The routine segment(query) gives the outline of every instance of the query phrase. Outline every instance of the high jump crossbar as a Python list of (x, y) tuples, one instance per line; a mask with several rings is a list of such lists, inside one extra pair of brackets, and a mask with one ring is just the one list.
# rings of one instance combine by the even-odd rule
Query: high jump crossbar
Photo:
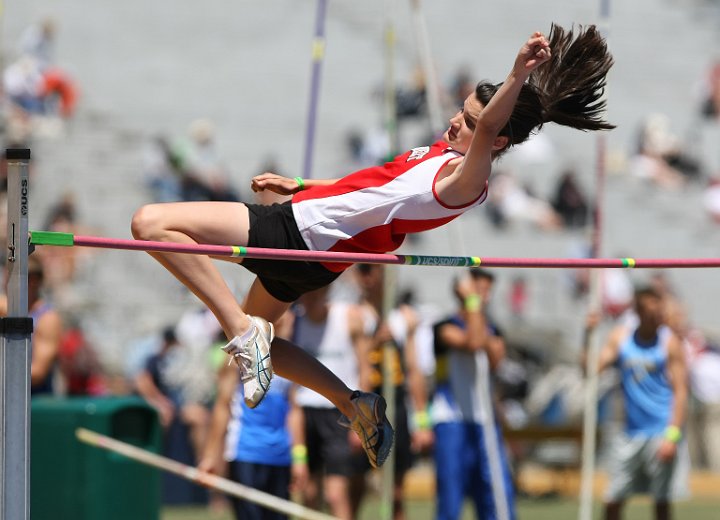
[(230, 245), (193, 244), (109, 238), (45, 231), (31, 231), (29, 244), (51, 246), (74, 246), (126, 250), (195, 254), (222, 257), (254, 258), (258, 259), (338, 263), (358, 263), (460, 267), (547, 268), (635, 268), (639, 269), (680, 268), (720, 268), (720, 258), (522, 258), (409, 255), (333, 252), (261, 248)]
[(243, 500), (250, 501), (272, 510), (304, 520), (338, 520), (334, 517), (308, 508), (301, 505), (258, 490), (210, 473), (205, 472), (130, 444), (115, 439), (84, 428), (78, 428), (75, 435), (80, 441), (95, 447), (117, 453), (136, 461), (177, 475), (197, 484), (216, 490)]

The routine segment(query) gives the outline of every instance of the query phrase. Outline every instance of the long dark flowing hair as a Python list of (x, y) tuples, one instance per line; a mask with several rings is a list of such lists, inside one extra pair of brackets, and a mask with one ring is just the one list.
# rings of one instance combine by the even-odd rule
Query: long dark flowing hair
[[(551, 122), (585, 131), (608, 130), (616, 127), (603, 119), (606, 103), (603, 97), (607, 75), (614, 62), (604, 39), (593, 25), (568, 31), (553, 23), (548, 39), (553, 54), (550, 60), (534, 70), (522, 88), (510, 119), (498, 135), (509, 137), (508, 146), (521, 143), (528, 139), (532, 132), (540, 129), (544, 123)], [(485, 106), (501, 86), (483, 80), (477, 85), (475, 93), (479, 101)]]

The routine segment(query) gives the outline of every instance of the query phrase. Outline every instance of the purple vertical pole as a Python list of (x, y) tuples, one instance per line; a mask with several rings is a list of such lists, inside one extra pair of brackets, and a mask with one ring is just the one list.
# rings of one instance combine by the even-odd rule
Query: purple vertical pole
[(327, 0), (318, 0), (317, 7), (315, 25), (315, 33), (312, 46), (312, 64), (310, 96), (305, 139), (305, 151), (302, 174), (303, 178), (312, 178), (312, 167), (317, 114), (319, 99), (321, 75), (325, 49), (325, 24), (327, 5)]

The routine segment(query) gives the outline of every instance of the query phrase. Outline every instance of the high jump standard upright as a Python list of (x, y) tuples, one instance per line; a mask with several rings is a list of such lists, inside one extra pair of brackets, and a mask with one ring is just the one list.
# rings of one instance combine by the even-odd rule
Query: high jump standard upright
[(0, 319), (0, 520), (30, 520), (30, 364), (31, 360), (30, 341), (32, 330), (32, 320), (28, 315), (27, 280), (28, 258), (28, 203), (29, 197), (28, 171), (30, 156), (30, 149), (6, 149), (8, 167), (8, 197), (6, 266), (8, 274), (7, 296), (8, 300), (7, 316)]

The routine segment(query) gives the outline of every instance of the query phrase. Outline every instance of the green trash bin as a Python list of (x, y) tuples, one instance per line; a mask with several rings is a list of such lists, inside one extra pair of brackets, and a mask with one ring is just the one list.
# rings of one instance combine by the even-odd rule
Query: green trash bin
[(84, 520), (158, 520), (160, 512), (160, 476), (158, 470), (141, 464), (114, 453), (82, 443), (75, 437), (75, 429), (82, 427), (157, 453), (160, 451), (161, 433), (156, 412), (141, 399), (134, 397), (112, 397), (108, 398), (36, 398), (32, 400), (31, 425), (31, 520), (61, 519)]

